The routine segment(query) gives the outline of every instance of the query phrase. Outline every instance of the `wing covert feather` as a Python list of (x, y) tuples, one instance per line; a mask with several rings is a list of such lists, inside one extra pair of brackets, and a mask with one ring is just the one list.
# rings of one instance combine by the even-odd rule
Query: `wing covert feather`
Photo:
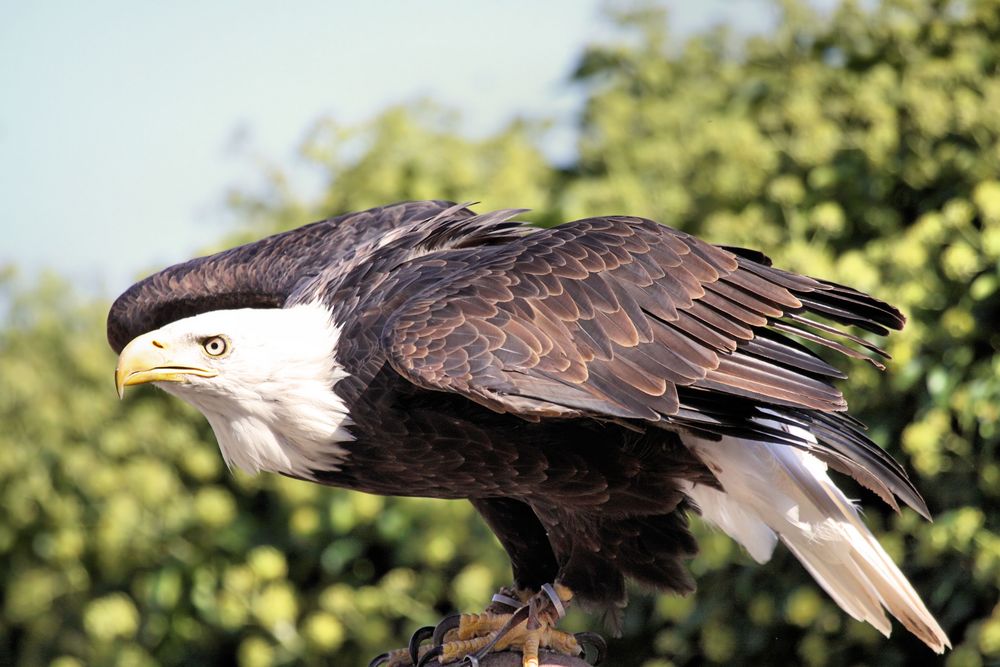
[[(902, 470), (856, 429), (843, 437), (831, 425), (845, 423), (846, 402), (832, 381), (845, 375), (796, 340), (809, 342), (881, 366), (875, 357), (885, 355), (876, 345), (837, 326), (850, 324), (878, 334), (903, 327), (904, 319), (894, 307), (849, 288), (782, 271), (757, 260), (765, 256), (742, 250), (735, 253), (648, 220), (623, 216), (581, 220), (520, 237), (501, 247), (465, 249), (457, 270), (408, 300), (387, 318), (381, 341), (391, 365), (407, 379), (429, 389), (460, 393), (494, 410), (517, 414), (527, 419), (580, 416), (658, 422), (663, 425), (773, 440), (783, 436), (764, 426), (772, 409), (791, 410), (827, 435), (816, 454), (893, 503), (894, 494), (924, 513), (926, 509)], [(732, 419), (725, 407), (739, 404), (747, 414)], [(422, 271), (419, 259), (405, 270)], [(808, 416), (830, 414), (831, 420)]]
[(668, 419), (677, 411), (676, 386), (700, 387), (778, 404), (829, 411), (846, 409), (842, 394), (829, 383), (837, 371), (778, 331), (863, 359), (883, 353), (872, 343), (833, 326), (802, 316), (803, 311), (873, 330), (902, 326), (902, 316), (890, 306), (853, 290), (772, 268), (654, 222), (638, 218), (610, 217), (582, 220), (527, 235), (498, 248), (469, 248), (464, 270), (409, 300), (388, 319), (382, 338), (391, 363), (404, 375), (421, 386), (466, 394), (496, 410), (518, 412), (507, 399), (522, 394), (534, 374), (566, 385), (581, 401), (548, 405), (543, 395), (533, 409), (544, 415), (579, 409), (583, 402), (614, 414), (655, 421)]

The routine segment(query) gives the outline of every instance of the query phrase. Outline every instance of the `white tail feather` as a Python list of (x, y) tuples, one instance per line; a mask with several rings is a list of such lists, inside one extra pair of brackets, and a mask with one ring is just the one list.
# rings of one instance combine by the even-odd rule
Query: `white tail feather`
[[(757, 562), (768, 560), (779, 537), (822, 587), (852, 617), (867, 622), (888, 637), (891, 627), (882, 608), (886, 609), (908, 629), (939, 654), (952, 644), (908, 581), (861, 520), (858, 511), (828, 476), (826, 465), (811, 454), (791, 446), (725, 437), (718, 442), (684, 435), (684, 441), (714, 473), (725, 491), (695, 484), (686, 492), (701, 510), (703, 517), (742, 544)], [(796, 435), (813, 440), (811, 434), (777, 422), (769, 425), (798, 431)]]

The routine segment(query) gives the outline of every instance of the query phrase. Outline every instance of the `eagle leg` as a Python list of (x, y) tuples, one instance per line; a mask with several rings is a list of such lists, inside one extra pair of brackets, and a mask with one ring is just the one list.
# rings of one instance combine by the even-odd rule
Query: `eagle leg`
[[(477, 614), (455, 614), (444, 618), (433, 630), (431, 638), (433, 646), (441, 646), (445, 641), (464, 640), (485, 635), (498, 630), (512, 617), (513, 613), (528, 603), (534, 593), (528, 590), (516, 590), (505, 587), (493, 596), (491, 603), (484, 612)], [(411, 640), (411, 647), (421, 631), (419, 629)], [(424, 640), (420, 638), (417, 643)]]
[[(492, 640), (492, 636), (486, 637), (501, 628), (517, 609), (525, 605), (534, 593), (528, 590), (520, 590), (504, 587), (493, 598), (491, 605), (481, 614), (457, 614), (446, 617), (436, 626), (422, 627), (413, 633), (406, 648), (397, 649), (380, 654), (369, 663), (368, 667), (408, 667), (421, 666), (441, 657), (442, 646), (446, 640), (451, 643), (466, 641), (477, 638), (487, 638), (475, 645), (467, 644), (467, 652), (470, 653), (478, 650)], [(423, 644), (429, 639), (433, 641), (428, 645)]]
[[(512, 613), (495, 613), (488, 611), (482, 614), (462, 615), (456, 624), (452, 620), (444, 633), (435, 632), (435, 637), (442, 636), (440, 663), (445, 664), (461, 660), (474, 664), (491, 652), (518, 648), (522, 654), (522, 667), (539, 667), (539, 649), (546, 648), (569, 656), (580, 656), (585, 652), (576, 636), (556, 629), (555, 625), (563, 615), (573, 595), (568, 587), (557, 583), (543, 586), (541, 591), (529, 597), (524, 605)], [(598, 648), (598, 658), (603, 651), (602, 643), (588, 636), (588, 641)], [(494, 597), (494, 603), (500, 603), (502, 594)], [(508, 599), (501, 602), (509, 607)]]
[[(504, 588), (493, 597), (491, 605), (482, 613), (453, 615), (445, 618), (434, 628), (420, 628), (412, 637), (407, 648), (385, 654), (371, 664), (389, 667), (423, 667), (431, 665), (456, 665), (476, 667), (489, 653), (513, 650), (522, 652), (522, 667), (538, 667), (542, 648), (569, 656), (590, 658), (591, 664), (599, 664), (606, 651), (605, 640), (593, 633), (570, 634), (556, 629), (555, 625), (563, 615), (573, 596), (569, 587), (557, 583), (544, 585), (540, 592)], [(428, 637), (432, 640), (430, 644), (424, 644)]]

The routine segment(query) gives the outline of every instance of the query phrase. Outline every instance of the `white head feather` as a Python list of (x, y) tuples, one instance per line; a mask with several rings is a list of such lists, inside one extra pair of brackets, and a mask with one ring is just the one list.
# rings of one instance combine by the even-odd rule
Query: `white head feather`
[[(339, 443), (354, 439), (345, 428), (351, 423), (346, 404), (332, 389), (347, 374), (334, 358), (341, 329), (332, 323), (329, 310), (317, 303), (282, 309), (247, 309), (214, 311), (179, 320), (146, 335), (169, 346), (172, 358), (180, 358), (180, 365), (199, 365), (218, 372), (214, 377), (190, 376), (186, 382), (156, 382), (157, 386), (193, 405), (206, 416), (214, 431), (227, 465), (250, 472), (267, 471), (310, 477), (310, 470), (335, 469), (348, 453)], [(205, 350), (205, 340), (220, 336), (226, 343), (226, 351), (216, 357)]]

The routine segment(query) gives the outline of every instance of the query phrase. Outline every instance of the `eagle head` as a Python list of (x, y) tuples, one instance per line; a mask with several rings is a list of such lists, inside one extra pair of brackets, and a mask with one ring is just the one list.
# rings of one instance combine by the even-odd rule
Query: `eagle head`
[(346, 453), (338, 443), (350, 440), (348, 410), (343, 400), (335, 393), (334, 386), (347, 375), (335, 359), (339, 328), (332, 323), (329, 311), (319, 303), (284, 308), (217, 310), (178, 320), (134, 338), (122, 349), (115, 372), (116, 388), (121, 398), (127, 386), (151, 383), (193, 405), (206, 416), (214, 431), (227, 464), (251, 472), (265, 470), (311, 479), (314, 471), (335, 469)]

